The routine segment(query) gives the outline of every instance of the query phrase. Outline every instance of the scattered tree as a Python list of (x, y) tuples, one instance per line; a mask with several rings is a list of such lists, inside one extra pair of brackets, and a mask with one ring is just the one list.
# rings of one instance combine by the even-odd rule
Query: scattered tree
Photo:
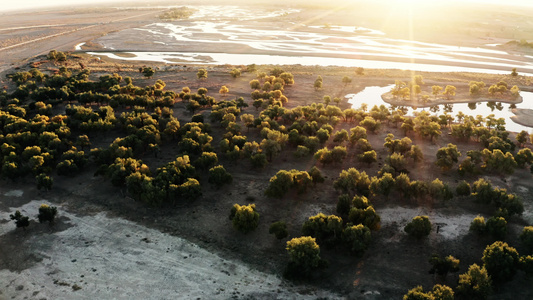
[(403, 300), (454, 300), (454, 294), (453, 290), (449, 287), (444, 285), (436, 284), (431, 291), (424, 292), (422, 286), (418, 286), (410, 290), (403, 296)]
[(429, 263), (433, 266), (430, 270), (430, 274), (436, 274), (445, 278), (449, 272), (457, 272), (459, 269), (459, 265), (460, 261), (456, 258), (451, 255), (445, 256), (447, 257), (442, 257), (437, 254), (433, 254), (429, 260)]
[(487, 220), (486, 225), (485, 227), (487, 232), (497, 239), (503, 239), (505, 236), (507, 232), (507, 222), (504, 217), (499, 217), (493, 216)]
[(227, 94), (228, 92), (229, 94), (229, 90), (226, 86), (222, 86), (219, 91), (219, 92), (222, 96), (226, 96)]
[(433, 87), (432, 85), (432, 93), (435, 97), (435, 100), (437, 96), (441, 93), (442, 89), (442, 87), (434, 85)]
[(519, 255), (515, 248), (511, 247), (506, 243), (497, 240), (495, 243), (486, 247), (483, 253), (482, 261), (494, 284), (500, 284), (510, 280), (513, 278), (517, 270), (519, 262)]
[(377, 161), (377, 155), (376, 151), (372, 150), (370, 151), (366, 151), (358, 156), (358, 159), (362, 162), (366, 163), (370, 165), (372, 163)]
[(313, 166), (308, 173), (311, 177), (314, 184), (318, 183), (322, 183), (325, 180), (319, 168), (315, 166)]
[(522, 232), (520, 235), (520, 240), (523, 245), (527, 248), (529, 252), (533, 252), (533, 226), (528, 226), (524, 227)]
[(474, 219), (471, 223), (469, 229), (470, 231), (475, 233), (479, 235), (483, 234), (486, 230), (486, 223), (484, 217), (480, 216), (478, 216), (474, 218)]
[(318, 76), (320, 77), (316, 79), (314, 83), (314, 87), (315, 91), (319, 91), (318, 90), (322, 89), (323, 85), (322, 77)]
[(288, 232), (286, 223), (282, 221), (278, 221), (271, 224), (271, 225), (269, 228), (269, 232), (270, 234), (274, 234), (275, 236), (278, 240), (281, 240), (287, 237), (289, 233)]
[[(353, 200), (353, 207), (349, 210), (348, 219), (351, 223), (356, 224), (360, 224), (364, 225), (372, 230), (377, 230), (380, 228), (380, 224), (381, 218), (376, 212), (374, 208), (367, 202), (366, 197), (362, 196), (356, 196)], [(358, 204), (358, 200), (361, 197), (366, 200), (366, 203), (362, 205)]]
[(43, 189), (46, 191), (50, 190), (52, 188), (53, 182), (53, 178), (44, 173), (42, 173), (36, 176), (37, 186), (38, 190)]
[[(304, 276), (308, 276), (310, 272), (318, 268), (321, 264), (320, 251), (319, 245), (316, 243), (316, 239), (309, 236), (302, 236), (304, 237), (294, 238), (287, 242), (286, 250), (288, 251), (289, 257), (289, 266), (288, 268), (290, 273), (294, 273), (296, 275)], [(302, 272), (298, 274), (295, 272)]]
[(417, 216), (412, 219), (412, 221), (405, 226), (404, 231), (410, 235), (418, 239), (419, 239), (430, 234), (432, 225), (428, 217), (429, 216)]
[(144, 68), (140, 68), (140, 72), (147, 78), (152, 78), (155, 73), (155, 69), (154, 71), (151, 67), (142, 67)]
[(53, 224), (55, 218), (57, 214), (57, 208), (53, 206), (50, 206), (46, 204), (42, 204), (39, 208), (39, 210), (38, 219), (40, 223), (49, 222), (49, 224)]
[(222, 185), (231, 183), (233, 179), (232, 175), (225, 170), (223, 166), (219, 165), (209, 169), (209, 177), (208, 182), (215, 185), (220, 188)]
[(362, 255), (369, 245), (371, 241), (371, 233), (369, 228), (361, 224), (357, 225), (347, 226), (344, 230), (342, 235), (344, 243), (348, 246), (349, 250), (354, 254), (358, 256)]
[(15, 221), (15, 224), (17, 228), (23, 228), (25, 231), (25, 228), (29, 226), (29, 217), (27, 216), (22, 215), (18, 209), (14, 214), (10, 214), (10, 219)]
[(470, 185), (464, 180), (460, 182), (459, 183), (456, 188), (456, 192), (458, 196), (467, 196), (471, 194), (471, 190)]
[(241, 71), (239, 69), (235, 68), (234, 69), (233, 68), (231, 72), (230, 70), (230, 74), (233, 78), (237, 78), (241, 76)]
[(261, 87), (260, 81), (256, 79), (254, 79), (249, 82), (251, 89), (255, 89), (256, 90), (260, 89)]
[(207, 79), (208, 77), (208, 73), (206, 69), (199, 69), (197, 73), (197, 78), (200, 79)]
[(348, 76), (344, 76), (342, 79), (342, 83), (343, 83), (345, 87), (352, 82), (352, 79), (349, 77)]
[(472, 264), (469, 268), (467, 272), (459, 276), (459, 283), (457, 287), (457, 294), (465, 299), (472, 299), (481, 300), (488, 299), (492, 292), (492, 281), (485, 267), (481, 267), (476, 264)]
[(444, 95), (449, 99), (454, 96), (455, 96), (456, 92), (456, 88), (455, 86), (447, 85), (444, 90), (443, 95)]
[(244, 233), (247, 233), (257, 228), (259, 220), (259, 213), (257, 213), (255, 208), (255, 204), (245, 205), (234, 204), (232, 208), (230, 213), (230, 217), (229, 217), (232, 222), (234, 228)]
[(343, 194), (338, 197), (338, 201), (336, 207), (336, 212), (340, 215), (341, 215), (345, 216), (349, 214), (351, 207), (352, 202), (352, 198), (348, 195), (347, 194)]

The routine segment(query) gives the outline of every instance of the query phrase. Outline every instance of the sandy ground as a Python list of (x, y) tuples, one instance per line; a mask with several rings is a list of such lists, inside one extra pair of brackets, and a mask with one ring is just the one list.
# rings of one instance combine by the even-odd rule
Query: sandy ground
[(139, 26), (155, 21), (157, 16), (162, 10), (147, 9), (143, 10), (123, 10), (109, 9), (99, 10), (82, 10), (75, 13), (71, 11), (50, 11), (4, 14), (0, 20), (0, 74), (4, 74), (8, 68), (19, 66), (26, 62), (28, 58), (47, 53), (51, 50), (72, 51), (77, 44), (89, 41), (113, 31)]
[[(532, 26), (529, 21), (529, 11), (525, 9), (518, 11), (509, 7), (494, 7), (464, 6), (460, 10), (443, 7), (428, 12), (426, 7), (420, 3), (415, 8), (404, 7), (398, 8), (377, 3), (360, 5), (349, 2), (340, 3), (339, 6), (327, 7), (317, 1), (299, 1), (274, 8), (264, 9), (266, 2), (253, 4), (242, 1), (247, 8), (264, 10), (300, 8), (300, 12), (274, 18), (241, 22), (253, 27), (269, 26), (273, 29), (296, 29), (302, 25), (314, 27), (316, 32), (328, 32), (321, 27), (328, 25), (353, 25), (354, 19), (358, 22), (358, 26), (370, 28), (384, 32), (391, 38), (469, 47), (483, 47), (490, 43), (497, 45), (515, 39), (527, 38)], [(127, 30), (161, 21), (156, 17), (161, 11), (160, 7), (148, 8), (132, 1), (132, 8), (115, 9), (101, 8), (77, 9), (73, 11), (61, 10), (49, 10), (27, 13), (5, 13), (0, 20), (0, 74), (9, 67), (19, 66), (25, 62), (27, 58), (46, 53), (53, 49), (66, 51), (73, 50), (76, 45), (97, 39), (118, 45), (120, 49), (156, 51), (164, 48), (159, 44), (145, 44), (142, 37), (143, 32)], [(245, 51), (264, 53), (259, 51), (229, 44), (218, 44), (215, 52), (241, 53)], [(197, 48), (192, 41), (171, 49), (176, 52), (178, 48), (184, 51), (207, 52), (214, 50), (212, 46), (201, 45)], [(505, 51), (510, 51), (513, 59), (529, 61), (519, 50), (497, 46), (504, 52), (494, 56), (510, 57)], [(470, 62), (477, 59), (472, 57), (458, 62), (439, 62), (439, 64), (459, 66), (471, 66)], [(194, 5), (211, 4), (228, 4), (222, 1), (197, 1)], [(87, 43), (84, 50), (97, 50), (101, 47), (93, 43)], [(177, 1), (162, 3), (162, 5), (186, 5), (190, 3)], [(132, 38), (122, 37), (115, 32), (122, 31), (133, 33)], [(391, 58), (370, 55), (366, 59), (395, 60)], [(420, 58), (416, 62), (434, 64), (433, 60)], [(413, 9), (408, 14), (412, 19), (407, 25), (406, 9)], [(500, 66), (500, 70), (510, 70), (511, 66)], [(397, 61), (412, 62), (408, 59), (396, 58)], [(485, 22), (488, 17), (492, 22)], [(219, 18), (215, 15), (208, 17)]]
[(531, 109), (513, 109), (512, 112), (517, 116), (512, 116), (511, 119), (515, 122), (519, 124), (521, 124), (525, 126), (533, 127), (533, 110)]
[[(11, 241), (21, 247), (17, 249), (4, 248), (3, 251), (14, 251), (21, 255), (28, 255), (25, 268), (13, 262), (2, 262), (9, 267), (0, 270), (2, 281), (0, 299), (197, 299), (227, 299), (232, 297), (242, 299), (315, 299), (319, 297), (334, 299), (339, 297), (331, 293), (301, 286), (295, 287), (276, 276), (251, 269), (240, 262), (225, 259), (180, 238), (159, 232), (120, 218), (110, 218), (104, 213), (87, 216), (72, 214), (60, 206), (57, 224), (53, 226), (32, 222), (28, 230), (15, 229), (13, 222), (8, 222), (9, 212), (0, 212), (2, 245)], [(50, 202), (44, 200), (34, 200), (17, 209), (32, 218), (37, 215), (39, 204)], [(23, 196), (19, 189), (5, 193), (4, 197)]]

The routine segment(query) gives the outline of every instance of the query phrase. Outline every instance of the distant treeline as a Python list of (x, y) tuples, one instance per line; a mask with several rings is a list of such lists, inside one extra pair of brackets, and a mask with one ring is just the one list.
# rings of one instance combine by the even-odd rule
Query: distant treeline
[(174, 20), (187, 19), (193, 14), (195, 10), (184, 6), (183, 7), (175, 8), (165, 12), (160, 15), (159, 18), (163, 20)]
[(523, 39), (519, 41), (518, 40), (510, 41), (506, 43), (507, 45), (514, 46), (524, 47), (533, 48), (533, 42), (529, 42), (526, 40)]

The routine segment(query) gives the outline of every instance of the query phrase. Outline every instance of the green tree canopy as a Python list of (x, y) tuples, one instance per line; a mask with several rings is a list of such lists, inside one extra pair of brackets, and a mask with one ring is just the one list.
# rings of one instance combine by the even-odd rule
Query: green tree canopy
[(301, 272), (300, 275), (305, 276), (309, 275), (310, 272), (316, 269), (320, 266), (321, 261), (320, 254), (320, 248), (315, 239), (309, 236), (303, 236), (298, 238), (294, 238), (287, 242), (286, 250), (288, 251), (290, 264), (289, 268)]
[(412, 221), (405, 226), (404, 231), (410, 235), (419, 239), (425, 236), (429, 235), (432, 226), (428, 216), (417, 216), (412, 219)]
[(519, 255), (515, 248), (511, 247), (506, 242), (497, 241), (494, 243), (486, 247), (483, 253), (482, 261), (488, 273), (495, 284), (500, 284), (510, 280), (513, 278), (518, 268), (519, 260)]
[(476, 264), (472, 264), (469, 268), (467, 272), (459, 276), (459, 283), (457, 287), (457, 294), (465, 299), (482, 300), (487, 299), (492, 293), (492, 281), (485, 267), (481, 267)]
[(244, 205), (234, 204), (232, 208), (230, 213), (230, 217), (229, 217), (232, 222), (234, 228), (244, 233), (246, 233), (256, 229), (258, 225), (259, 221), (259, 213), (256, 212), (256, 208), (255, 204)]

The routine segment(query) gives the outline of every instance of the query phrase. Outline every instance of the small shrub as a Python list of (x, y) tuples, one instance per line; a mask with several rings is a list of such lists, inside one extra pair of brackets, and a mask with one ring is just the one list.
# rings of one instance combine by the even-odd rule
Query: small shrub
[(486, 247), (483, 253), (482, 261), (489, 275), (495, 284), (500, 284), (511, 280), (515, 274), (518, 268), (520, 259), (516, 249), (501, 241), (497, 241)]
[(322, 261), (320, 257), (320, 248), (316, 241), (316, 239), (309, 236), (302, 236), (304, 237), (294, 238), (287, 242), (286, 250), (288, 251), (289, 257), (289, 264), (287, 272), (290, 273), (295, 273), (292, 275), (308, 276), (310, 272), (316, 269), (320, 266)]
[(251, 162), (253, 167), (256, 168), (264, 168), (268, 162), (266, 155), (263, 153), (257, 153), (251, 156)]
[(466, 196), (470, 195), (471, 191), (470, 186), (467, 182), (463, 180), (457, 185), (456, 190), (456, 194), (459, 196)]
[(50, 190), (52, 188), (53, 182), (53, 178), (49, 176), (44, 173), (42, 173), (36, 176), (36, 178), (37, 186), (38, 190), (43, 189), (46, 191)]
[(57, 208), (53, 206), (50, 206), (46, 204), (42, 204), (39, 208), (39, 210), (38, 219), (40, 223), (48, 222), (51, 224), (53, 223), (55, 218), (57, 214)]
[(230, 70), (230, 75), (234, 78), (240, 77), (241, 76), (241, 72), (240, 70), (235, 68), (235, 70), (234, 68), (231, 72)]
[(257, 228), (259, 220), (259, 213), (257, 213), (255, 208), (255, 204), (245, 205), (234, 204), (231, 210), (230, 215), (230, 219), (232, 222), (234, 228), (244, 233), (249, 232)]
[(419, 239), (430, 234), (432, 225), (428, 217), (429, 216), (417, 216), (412, 219), (412, 221), (405, 226), (404, 231), (410, 235), (414, 237)]
[(278, 221), (271, 224), (269, 231), (270, 234), (274, 234), (277, 239), (280, 240), (281, 240), (287, 237), (288, 236), (288, 232), (286, 223), (282, 221)]
[(17, 228), (22, 228), (24, 229), (29, 226), (29, 217), (27, 216), (22, 215), (18, 209), (15, 213), (10, 215), (10, 219), (15, 221), (15, 224)]
[(350, 196), (346, 194), (344, 194), (339, 196), (336, 208), (337, 213), (341, 215), (348, 215), (349, 211), (350, 212), (352, 200)]
[(369, 228), (361, 224), (357, 225), (350, 226), (345, 228), (343, 232), (343, 239), (344, 243), (348, 246), (349, 250), (355, 255), (362, 255), (369, 245), (371, 241), (371, 232)]
[(203, 123), (204, 121), (204, 116), (201, 114), (196, 114), (192, 116), (191, 122), (199, 123)]
[(309, 174), (312, 178), (313, 183), (321, 183), (325, 180), (321, 173), (320, 169), (315, 166), (314, 166), (310, 169)]
[(469, 231), (481, 235), (486, 231), (486, 225), (484, 217), (480, 216), (478, 216), (471, 222), (470, 226)]
[(533, 251), (533, 226), (528, 226), (524, 227), (522, 232), (520, 235), (520, 240), (522, 244), (526, 247), (527, 247), (528, 251), (531, 252)]
[(459, 276), (459, 283), (457, 287), (457, 292), (458, 296), (462, 296), (461, 300), (462, 299), (487, 299), (492, 292), (492, 281), (485, 267), (480, 267), (476, 264), (472, 264), (469, 268), (467, 272)]
[(486, 228), (487, 232), (497, 239), (503, 239), (505, 236), (507, 232), (507, 221), (502, 217), (498, 217), (494, 216), (490, 218), (489, 218), (486, 223)]
[(231, 174), (226, 171), (223, 166), (219, 165), (209, 169), (209, 177), (208, 182), (217, 186), (217, 187), (221, 187), (222, 185), (231, 183), (233, 179)]

